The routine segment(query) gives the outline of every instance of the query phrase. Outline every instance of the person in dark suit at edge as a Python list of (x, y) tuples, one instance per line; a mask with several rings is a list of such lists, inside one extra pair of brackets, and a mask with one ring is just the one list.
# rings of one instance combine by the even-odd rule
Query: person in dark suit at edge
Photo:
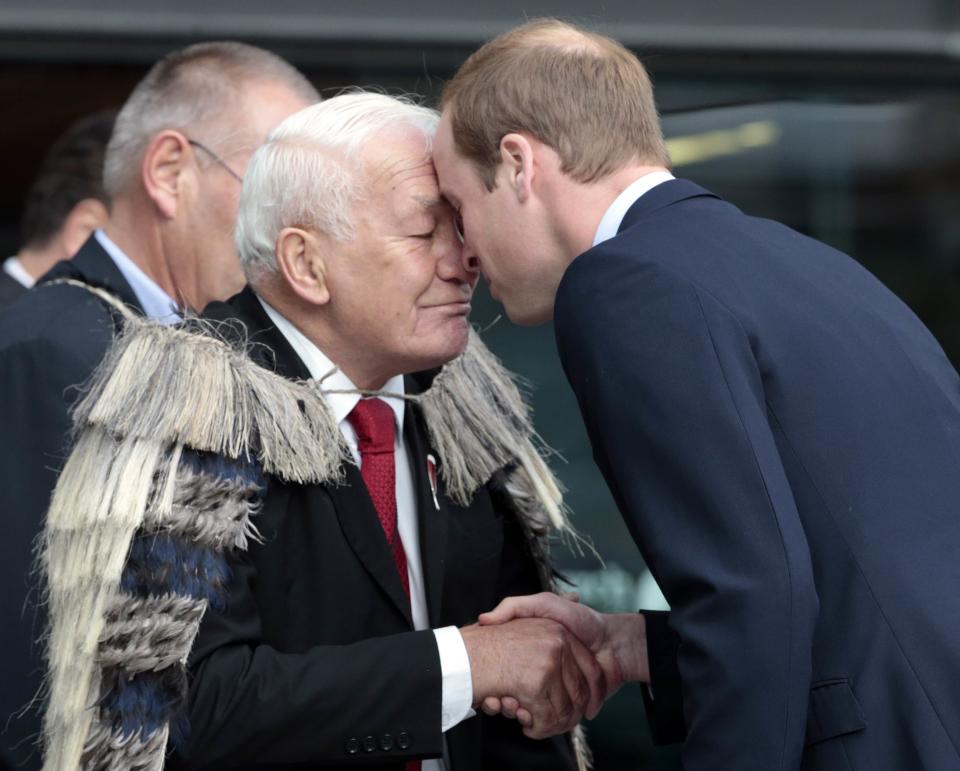
[[(652, 679), (647, 710), (662, 739), (685, 740), (682, 757), (686, 771), (758, 769), (945, 771), (960, 767), (960, 570), (956, 556), (960, 551), (960, 380), (934, 337), (906, 306), (852, 258), (774, 222), (750, 217), (692, 182), (672, 177), (648, 76), (638, 59), (614, 40), (556, 21), (534, 21), (505, 34), (472, 55), (445, 88), (434, 155), (442, 190), (463, 219), (465, 260), (480, 267), (511, 319), (524, 325), (553, 321), (559, 354), (586, 424), (595, 457), (641, 552), (672, 608), (667, 618), (646, 614), (604, 616), (552, 596), (509, 601), (483, 622), (537, 614), (565, 621), (597, 653), (612, 686), (625, 679)], [(545, 731), (515, 698), (486, 704)]]
[(0, 274), (0, 308), (6, 306), (34, 285), (37, 279), (60, 261), (71, 258), (96, 229), (105, 224), (108, 216), (108, 200), (102, 184), (103, 159), (116, 114), (114, 110), (106, 110), (83, 117), (70, 126), (48, 151), (25, 197), (21, 226), (22, 245), (16, 254), (4, 260)]
[(173, 323), (183, 308), (202, 309), (210, 300), (227, 298), (244, 284), (231, 237), (243, 173), (250, 154), (281, 119), (320, 98), (310, 83), (292, 66), (265, 50), (233, 42), (200, 43), (172, 53), (158, 62), (135, 88), (117, 117), (104, 162), (104, 188), (111, 201), (108, 221), (87, 240), (73, 260), (58, 263), (31, 289), (0, 314), (0, 434), (6, 439), (0, 451), (0, 504), (7, 530), (0, 546), (0, 579), (6, 589), (0, 597), (0, 620), (5, 630), (0, 650), (0, 766), (39, 768), (39, 754), (34, 746), (39, 730), (35, 698), (40, 684), (38, 652), (31, 640), (42, 627), (35, 613), (36, 592), (31, 577), (31, 548), (68, 446), (68, 409), (108, 347), (115, 331), (111, 308), (82, 288), (58, 282), (73, 280), (101, 288), (150, 317)]

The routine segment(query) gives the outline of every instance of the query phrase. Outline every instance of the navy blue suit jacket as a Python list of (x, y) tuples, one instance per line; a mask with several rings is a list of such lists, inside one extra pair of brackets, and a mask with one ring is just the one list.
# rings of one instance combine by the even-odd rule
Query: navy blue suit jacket
[(676, 633), (686, 742), (682, 755), (686, 771), (772, 769), (948, 771), (960, 766), (960, 380), (934, 337), (905, 305), (850, 257), (774, 222), (750, 217), (690, 182), (677, 179), (656, 187), (630, 209), (617, 236), (576, 258), (561, 281), (555, 307), (556, 339), (565, 370), (579, 401), (597, 461), (653, 574), (671, 605), (670, 625)]
[(27, 289), (0, 268), (0, 308), (7, 306), (27, 291)]

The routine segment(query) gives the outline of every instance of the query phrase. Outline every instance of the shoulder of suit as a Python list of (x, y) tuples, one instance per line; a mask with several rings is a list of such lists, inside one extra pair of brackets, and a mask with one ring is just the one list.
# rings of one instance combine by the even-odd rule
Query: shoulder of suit
[(0, 351), (11, 347), (39, 342), (84, 350), (94, 345), (101, 353), (109, 343), (114, 331), (113, 317), (107, 306), (99, 299), (88, 291), (80, 287), (62, 284), (42, 284), (26, 292), (12, 304), (0, 312)]
[(623, 292), (626, 288), (641, 292), (647, 289), (687, 291), (696, 283), (682, 267), (669, 264), (668, 257), (652, 245), (625, 238), (621, 234), (588, 250), (576, 258), (567, 269), (557, 290), (555, 314), (601, 313), (604, 308), (602, 300), (610, 292)]

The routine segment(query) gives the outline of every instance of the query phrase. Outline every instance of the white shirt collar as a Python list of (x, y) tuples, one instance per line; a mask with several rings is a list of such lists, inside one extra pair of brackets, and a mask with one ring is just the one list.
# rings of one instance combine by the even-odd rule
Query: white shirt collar
[(29, 289), (33, 287), (35, 283), (35, 279), (26, 270), (17, 256), (11, 256), (4, 261), (3, 266), (4, 273), (5, 272), (25, 288)]
[[(269, 317), (303, 362), (314, 379), (322, 382), (322, 391), (327, 402), (333, 412), (338, 425), (344, 421), (362, 397), (356, 393), (334, 393), (333, 391), (355, 391), (357, 387), (330, 359), (295, 326), (259, 296), (257, 297)], [(403, 434), (405, 399), (386, 396), (380, 396), (394, 411), (399, 437)], [(396, 375), (386, 382), (381, 390), (386, 393), (404, 395), (405, 391), (403, 375)]]
[(666, 171), (649, 172), (632, 183), (622, 192), (616, 198), (602, 217), (594, 237), (593, 247), (617, 235), (624, 217), (632, 205), (642, 196), (658, 185), (675, 178), (673, 175)]
[(97, 229), (94, 234), (95, 238), (112, 259), (137, 297), (146, 316), (167, 325), (175, 324), (181, 320), (176, 303), (137, 265), (110, 239), (102, 229)]

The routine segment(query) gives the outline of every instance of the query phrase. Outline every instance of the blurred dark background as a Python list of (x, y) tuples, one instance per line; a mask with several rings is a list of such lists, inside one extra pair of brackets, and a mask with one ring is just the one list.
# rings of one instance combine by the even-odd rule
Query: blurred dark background
[[(753, 214), (774, 218), (851, 253), (900, 295), (932, 329), (956, 365), (960, 358), (960, 4), (955, 0), (815, 0), (791, 4), (766, 0), (609, 1), (591, 3), (489, 0), (482, 6), (428, 0), (400, 4), (386, 0), (356, 0), (350, 5), (320, 1), (167, 0), (161, 9), (142, 0), (5, 0), (0, 10), (0, 104), (5, 105), (0, 137), (5, 183), (0, 190), (0, 257), (16, 251), (21, 200), (46, 148), (73, 119), (97, 109), (119, 105), (152, 61), (170, 49), (198, 40), (232, 38), (265, 46), (288, 58), (329, 94), (347, 85), (377, 85), (436, 98), (442, 83), (477, 44), (530, 16), (557, 15), (611, 34), (638, 51), (653, 75), (677, 175), (690, 177)], [(662, 603), (592, 463), (574, 403), (557, 362), (550, 328), (519, 329), (505, 320), (481, 288), (474, 316), (491, 345), (511, 367), (531, 381), (538, 429), (563, 458), (555, 464), (567, 486), (578, 529), (590, 537), (606, 565), (557, 547), (559, 560), (589, 602), (604, 609), (630, 611)], [(625, 688), (589, 728), (599, 771), (679, 768), (676, 748), (651, 749), (637, 689)]]

